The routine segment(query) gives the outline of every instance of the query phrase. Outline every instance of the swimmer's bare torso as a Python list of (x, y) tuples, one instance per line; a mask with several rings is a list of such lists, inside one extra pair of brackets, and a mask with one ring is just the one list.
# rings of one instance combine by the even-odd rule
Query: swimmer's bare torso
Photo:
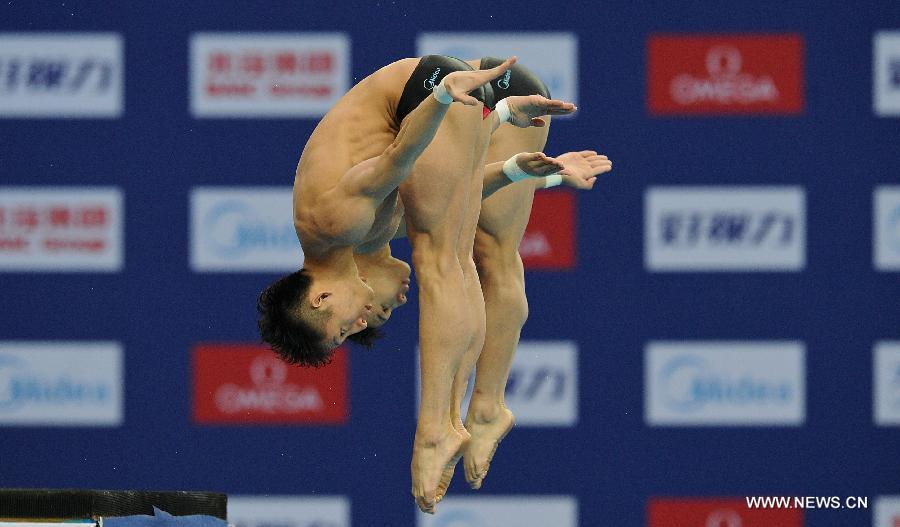
[(294, 225), (305, 252), (325, 251), (340, 246), (354, 246), (359, 253), (385, 245), (395, 233), (403, 215), (403, 208), (396, 188), (381, 199), (359, 199), (342, 192), (338, 184), (342, 177), (352, 178), (374, 165), (375, 161), (396, 138), (400, 128), (396, 118), (396, 110), (404, 85), (417, 63), (417, 59), (403, 59), (382, 68), (360, 82), (344, 95), (319, 123), (306, 144), (296, 172), (294, 186)]

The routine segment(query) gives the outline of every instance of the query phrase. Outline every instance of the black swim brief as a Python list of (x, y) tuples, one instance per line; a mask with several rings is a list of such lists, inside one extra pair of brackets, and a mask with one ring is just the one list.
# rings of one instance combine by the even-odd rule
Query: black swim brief
[[(489, 109), (493, 110), (498, 102), (509, 96), (524, 96), (537, 94), (551, 99), (550, 91), (542, 80), (528, 68), (516, 63), (501, 76), (493, 80), (490, 84), (485, 86), (487, 89), (485, 104)], [(503, 59), (492, 57), (483, 57), (480, 62), (480, 69), (483, 70), (495, 67), (503, 63)]]
[[(406, 84), (400, 98), (397, 108), (397, 122), (399, 123), (432, 93), (433, 88), (448, 74), (455, 71), (470, 71), (474, 69), (462, 60), (452, 57), (437, 55), (429, 55), (421, 58)], [(474, 97), (480, 101), (485, 102), (485, 92), (482, 86), (470, 93)]]

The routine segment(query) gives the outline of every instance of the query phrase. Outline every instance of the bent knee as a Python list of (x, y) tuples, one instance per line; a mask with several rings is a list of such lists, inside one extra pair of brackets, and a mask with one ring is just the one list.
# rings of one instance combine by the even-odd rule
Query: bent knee
[(480, 276), (485, 276), (491, 279), (508, 275), (521, 276), (523, 272), (523, 264), (516, 245), (497, 238), (478, 230), (473, 250), (473, 257)]
[(462, 276), (462, 270), (459, 260), (455, 251), (428, 243), (414, 244), (412, 255), (413, 266), (418, 276), (429, 275), (433, 275), (437, 278), (449, 278), (453, 276)]

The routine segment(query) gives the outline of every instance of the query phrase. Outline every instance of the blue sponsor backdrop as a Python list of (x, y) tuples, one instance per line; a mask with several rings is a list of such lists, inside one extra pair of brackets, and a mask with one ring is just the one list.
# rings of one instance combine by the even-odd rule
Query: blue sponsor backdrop
[[(346, 31), (352, 39), (352, 74), (355, 82), (383, 64), (415, 53), (415, 36), (422, 31), (554, 30), (578, 33), (580, 62), (579, 116), (553, 125), (548, 153), (594, 147), (613, 158), (616, 169), (589, 194), (578, 195), (578, 269), (570, 273), (528, 273), (531, 316), (522, 336), (527, 339), (575, 339), (580, 345), (580, 422), (576, 428), (517, 429), (504, 441), (481, 494), (574, 494), (580, 499), (581, 525), (643, 526), (645, 501), (654, 495), (874, 495), (900, 492), (900, 430), (872, 427), (872, 347), (875, 340), (900, 338), (899, 276), (872, 270), (872, 187), (900, 180), (900, 120), (875, 118), (872, 109), (872, 37), (874, 30), (900, 27), (900, 12), (894, 2), (819, 3), (805, 7), (773, 1), (675, 4), (668, 2), (553, 4), (528, 0), (439, 8), (397, 1), (356, 3), (86, 2), (10, 2), (0, 4), (1, 31), (120, 31), (125, 41), (125, 109), (121, 120), (0, 120), (0, 181), (9, 185), (115, 185), (125, 190), (126, 244), (124, 272), (115, 274), (0, 274), (0, 339), (120, 340), (125, 345), (127, 417), (122, 429), (3, 428), (0, 432), (0, 486), (205, 489), (248, 494), (346, 494), (351, 497), (354, 525), (413, 525), (408, 466), (414, 427), (414, 353), (417, 333), (414, 301), (395, 315), (387, 342), (371, 353), (352, 353), (352, 416), (348, 427), (200, 427), (191, 425), (189, 351), (194, 342), (255, 341), (254, 297), (276, 274), (194, 274), (188, 267), (188, 195), (194, 185), (290, 185), (297, 160), (315, 119), (197, 120), (188, 115), (188, 41), (195, 31)], [(808, 220), (806, 269), (798, 273), (651, 274), (644, 270), (642, 212), (645, 187), (663, 184), (786, 184), (806, 187)], [(807, 343), (808, 399), (806, 425), (798, 428), (649, 428), (643, 420), (643, 347), (651, 340), (799, 340)], [(749, 32), (799, 32), (805, 40), (806, 100), (804, 113), (797, 117), (650, 118), (645, 105), (645, 41), (652, 32)], [(810, 526), (867, 525), (869, 513), (814, 511), (807, 516)], [(450, 491), (472, 496), (459, 475)]]

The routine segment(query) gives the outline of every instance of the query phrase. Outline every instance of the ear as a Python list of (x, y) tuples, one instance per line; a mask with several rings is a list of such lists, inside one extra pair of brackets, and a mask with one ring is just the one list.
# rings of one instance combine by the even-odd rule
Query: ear
[(321, 307), (325, 299), (329, 297), (332, 293), (328, 291), (322, 291), (315, 293), (311, 296), (310, 300), (311, 304), (314, 309)]

